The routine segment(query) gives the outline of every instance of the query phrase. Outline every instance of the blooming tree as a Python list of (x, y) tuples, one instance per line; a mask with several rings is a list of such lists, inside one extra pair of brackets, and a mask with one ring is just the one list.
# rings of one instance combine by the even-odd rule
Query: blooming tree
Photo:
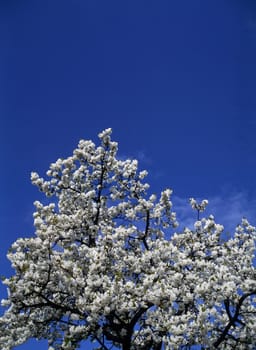
[(199, 214), (192, 230), (188, 228), (178, 232), (175, 214), (172, 209), (171, 190), (164, 190), (159, 197), (147, 194), (149, 186), (144, 180), (148, 172), (138, 170), (137, 160), (122, 160), (117, 157), (117, 143), (111, 140), (111, 128), (99, 133), (100, 145), (96, 146), (92, 141), (81, 140), (70, 158), (58, 160), (49, 167), (47, 181), (32, 172), (32, 183), (53, 200), (48, 206), (36, 201), (34, 217), (35, 235), (31, 238), (18, 239), (11, 247), (8, 256), (16, 275), (4, 280), (8, 290), (8, 298), (1, 301), (6, 310), (0, 320), (0, 349), (7, 350), (25, 342), (30, 338), (48, 339), (48, 350), (76, 350), (84, 339), (95, 341), (97, 349), (107, 350), (116, 347), (124, 350), (197, 349), (256, 349), (256, 277), (254, 261), (256, 229), (244, 218), (230, 239), (222, 239), (223, 226), (215, 223), (213, 216), (199, 218), (207, 205), (206, 199), (200, 203), (191, 198), (191, 206)]

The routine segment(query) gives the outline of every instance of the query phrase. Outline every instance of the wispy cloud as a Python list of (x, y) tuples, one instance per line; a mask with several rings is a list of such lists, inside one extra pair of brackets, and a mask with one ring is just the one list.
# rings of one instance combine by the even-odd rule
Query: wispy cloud
[(137, 155), (137, 159), (144, 164), (150, 165), (152, 164), (152, 160), (149, 155), (148, 155), (143, 151), (139, 151)]
[(229, 229), (233, 228), (240, 223), (242, 218), (245, 217), (253, 224), (256, 224), (256, 200), (249, 198), (248, 193), (244, 192), (239, 192), (224, 195), (222, 196), (217, 196), (210, 198), (209, 205), (210, 209), (214, 212), (217, 221), (222, 221), (225, 226)]
[[(233, 232), (236, 226), (240, 223), (242, 218), (247, 218), (252, 225), (256, 225), (256, 200), (250, 199), (248, 193), (244, 192), (230, 192), (224, 191), (218, 195), (207, 198), (209, 202), (207, 209), (204, 215), (209, 216), (210, 214), (214, 215), (216, 222), (224, 225), (225, 231), (228, 232)], [(177, 218), (180, 224), (180, 229), (187, 227), (192, 228), (195, 220), (196, 220), (196, 213), (191, 208), (187, 198), (182, 198), (175, 196), (173, 198), (174, 211), (178, 212), (177, 213)], [(201, 200), (202, 198), (198, 199)]]

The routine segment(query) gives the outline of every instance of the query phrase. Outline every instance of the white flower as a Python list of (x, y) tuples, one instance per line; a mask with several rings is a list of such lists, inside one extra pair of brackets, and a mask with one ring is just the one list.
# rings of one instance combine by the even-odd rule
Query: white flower
[[(130, 339), (132, 348), (137, 349), (160, 346), (161, 341), (166, 349), (178, 349), (189, 345), (193, 347), (204, 345), (207, 349), (214, 348), (217, 340), (221, 340), (220, 349), (238, 347), (252, 349), (248, 339), (255, 339), (255, 299), (255, 247), (256, 229), (244, 218), (233, 236), (222, 236), (223, 226), (215, 223), (213, 215), (194, 222), (194, 230), (185, 228), (173, 233), (177, 214), (172, 210), (171, 189), (163, 190), (159, 199), (155, 194), (147, 193), (149, 185), (143, 181), (147, 171), (140, 172), (138, 161), (129, 159), (125, 160), (116, 157), (117, 143), (110, 140), (112, 129), (107, 129), (99, 134), (100, 142), (98, 147), (91, 141), (81, 140), (71, 156), (66, 159), (59, 159), (51, 165), (47, 174), (50, 178), (48, 182), (35, 173), (31, 173), (31, 181), (47, 196), (53, 196), (52, 203), (45, 205), (36, 200), (34, 217), (35, 235), (29, 238), (19, 239), (12, 245), (7, 255), (15, 274), (2, 282), (9, 288), (7, 298), (2, 300), (2, 306), (6, 307), (6, 311), (0, 318), (0, 349), (10, 350), (33, 337), (49, 339), (49, 350), (74, 349), (79, 346), (79, 341), (91, 338), (115, 343), (121, 347), (125, 338), (134, 329)], [(226, 327), (235, 311), (239, 311), (237, 327), (233, 329), (222, 339)], [(197, 201), (191, 197), (190, 204), (198, 213), (204, 211), (208, 200)], [(241, 344), (237, 343), (235, 339), (241, 339)]]

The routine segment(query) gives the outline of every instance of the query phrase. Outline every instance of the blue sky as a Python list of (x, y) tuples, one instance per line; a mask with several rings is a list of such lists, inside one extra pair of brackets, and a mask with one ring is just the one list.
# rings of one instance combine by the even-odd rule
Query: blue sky
[[(30, 182), (30, 172), (35, 170), (44, 175), (50, 163), (71, 153), (80, 138), (97, 140), (97, 133), (108, 127), (113, 127), (113, 138), (119, 142), (120, 155), (138, 158), (142, 167), (150, 171), (149, 179), (154, 193), (166, 187), (173, 188), (178, 208), (187, 224), (187, 197), (210, 198), (209, 210), (215, 212), (217, 219), (224, 221), (227, 227), (235, 226), (244, 214), (255, 224), (256, 202), (255, 152), (256, 112), (255, 96), (256, 90), (256, 7), (255, 1), (243, 0), (177, 1), (163, 0), (159, 1), (47, 0), (0, 0), (0, 60), (1, 170), (0, 233), (0, 275), (8, 275), (12, 272), (5, 256), (8, 248), (17, 237), (33, 235), (32, 214), (34, 200), (42, 198)], [(32, 350), (34, 344), (18, 347), (24, 350)], [(5, 289), (0, 287), (1, 298), (5, 296)], [(45, 349), (44, 344), (38, 344), (37, 350)]]

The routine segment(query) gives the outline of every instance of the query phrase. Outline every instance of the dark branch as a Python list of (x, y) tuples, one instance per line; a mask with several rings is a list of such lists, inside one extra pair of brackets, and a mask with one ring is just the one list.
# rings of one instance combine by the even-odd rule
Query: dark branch
[(146, 225), (144, 235), (142, 239), (144, 245), (147, 251), (148, 249), (149, 251), (149, 248), (147, 243), (146, 238), (148, 235), (149, 230), (150, 218), (150, 214), (149, 210), (147, 210), (146, 215)]
[(218, 347), (226, 338), (232, 326), (235, 327), (236, 327), (236, 323), (244, 324), (239, 320), (240, 312), (240, 310), (245, 299), (255, 294), (256, 294), (256, 289), (255, 291), (248, 293), (244, 294), (239, 300), (236, 306), (235, 311), (233, 317), (231, 314), (229, 305), (229, 301), (224, 301), (225, 308), (229, 318), (229, 322), (228, 323), (224, 329), (219, 337), (214, 344), (213, 344), (215, 348), (219, 348)]

